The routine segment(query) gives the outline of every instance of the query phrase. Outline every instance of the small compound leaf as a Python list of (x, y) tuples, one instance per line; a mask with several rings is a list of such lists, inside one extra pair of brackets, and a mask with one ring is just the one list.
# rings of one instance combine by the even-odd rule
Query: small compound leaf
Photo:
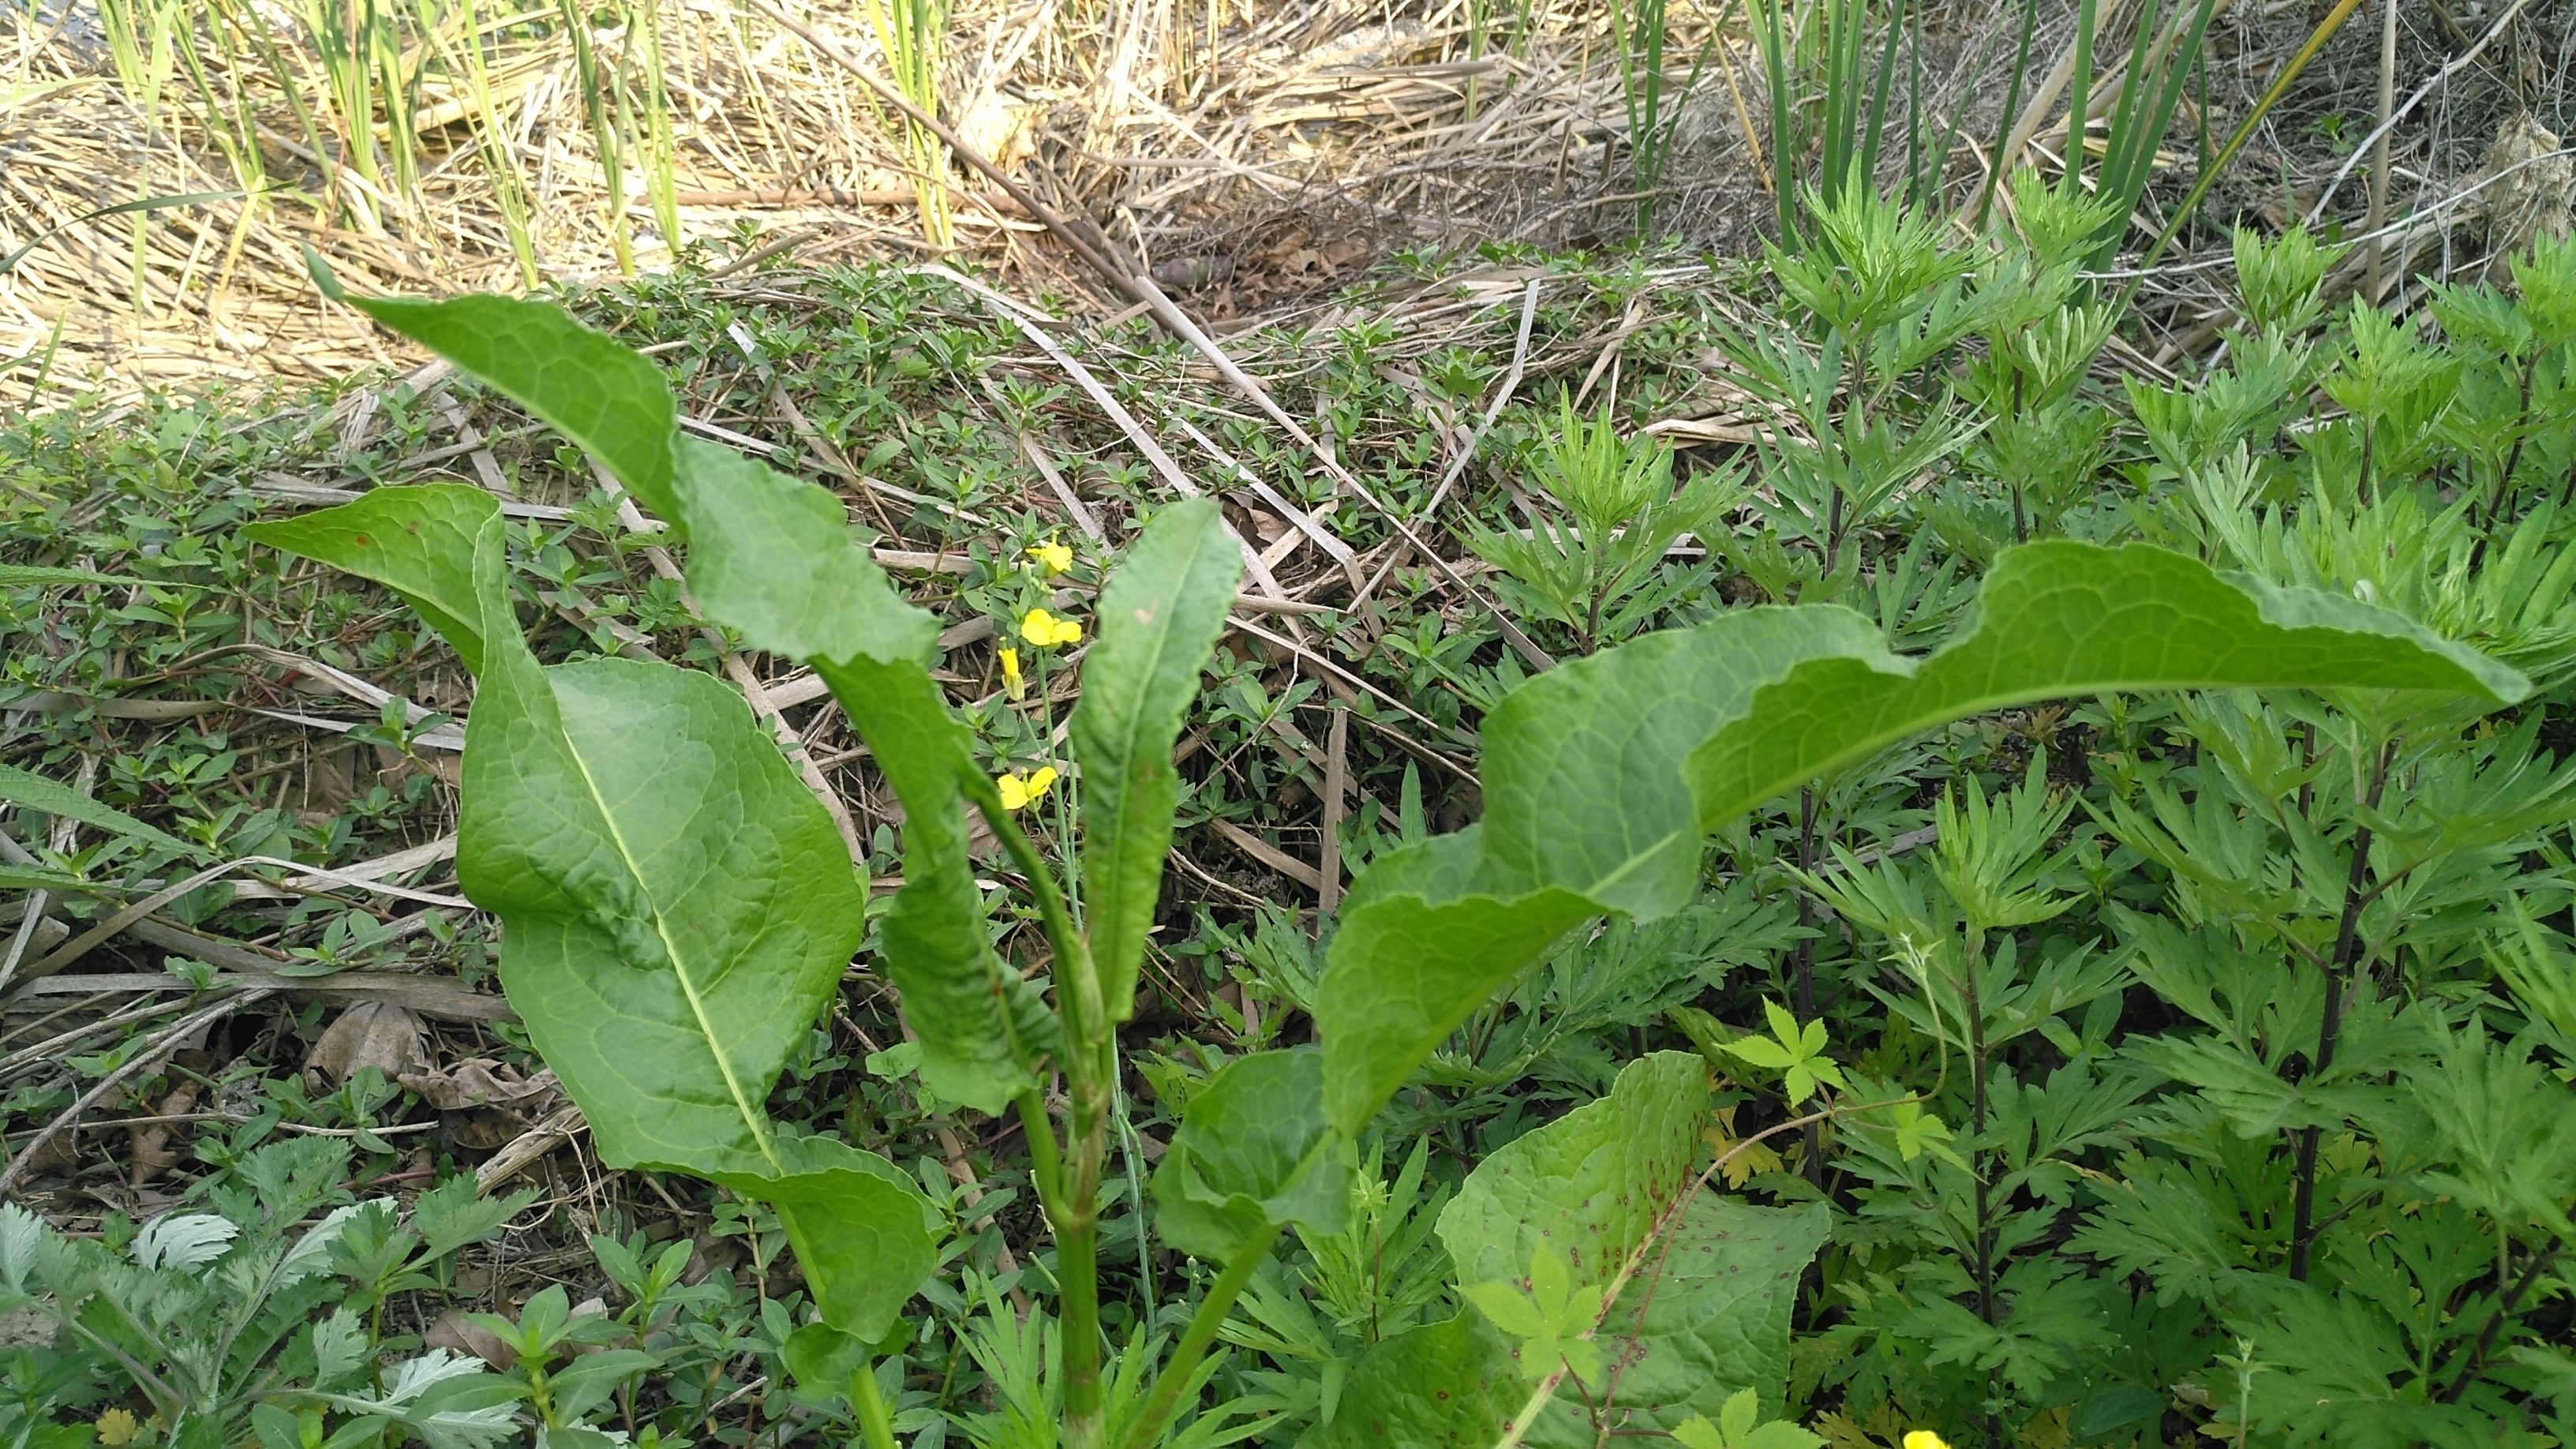
[(1193, 1256), (1227, 1262), (1255, 1235), (1272, 1226), (1290, 1224), (1321, 1233), (1340, 1233), (1347, 1223), (1355, 1156), (1349, 1140), (1326, 1125), (1322, 1109), (1320, 1052), (1307, 1048), (1250, 1054), (1225, 1065), (1191, 1100), (1155, 1180), (1159, 1230), (1170, 1245)]
[(1082, 767), (1082, 813), (1087, 925), (1104, 1001), (1113, 1022), (1129, 1019), (1147, 931), (1153, 923), (1180, 785), (1172, 750), (1242, 574), (1241, 554), (1213, 499), (1172, 504), (1155, 516), (1100, 594), (1097, 641), (1084, 658), (1082, 695), (1071, 721), (1071, 738)]
[(482, 672), (482, 605), (475, 589), (476, 542), (486, 526), (500, 517), (498, 501), (482, 490), (452, 483), (379, 488), (350, 503), (291, 518), (249, 524), (242, 532), (252, 540), (381, 583), (403, 597), (450, 645), (472, 673)]
[(664, 377), (651, 361), (551, 305), (488, 295), (474, 295), (439, 301), (395, 297), (363, 298), (340, 297), (391, 330), (422, 344), (507, 395), (597, 457), (642, 504), (673, 523), (681, 521), (673, 483), (677, 413)]

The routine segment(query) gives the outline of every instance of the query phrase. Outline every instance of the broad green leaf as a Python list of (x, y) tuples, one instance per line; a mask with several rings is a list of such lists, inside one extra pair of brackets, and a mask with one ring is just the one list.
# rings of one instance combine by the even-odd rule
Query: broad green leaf
[(731, 450), (677, 435), (675, 497), (692, 530), (687, 575), (702, 608), (758, 648), (803, 660), (871, 660), (927, 666), (936, 659), (937, 616), (902, 599), (868, 551), (854, 544), (842, 502), (823, 487), (788, 477)]
[(989, 943), (968, 849), (965, 784), (974, 771), (969, 738), (927, 670), (936, 650), (937, 618), (899, 598), (872, 557), (851, 542), (841, 504), (828, 492), (717, 448), (681, 440), (676, 491), (693, 528), (689, 575), (701, 608), (755, 646), (809, 661), (833, 691), (904, 806), (905, 882), (884, 924), (884, 958), (922, 1047), (922, 1079), (934, 1094), (991, 1113), (1035, 1082), (1031, 1064), (1052, 1045), (1053, 1020), (1038, 992), (1006, 967)]
[(1081, 770), (1086, 927), (1110, 1018), (1122, 1022), (1132, 1015), (1137, 973), (1156, 909), (1180, 786), (1172, 751), (1241, 575), (1241, 556), (1214, 500), (1199, 499), (1166, 507), (1143, 532), (1099, 597), (1097, 641), (1084, 657), (1082, 697), (1071, 720), (1071, 738)]
[(717, 1180), (777, 1208), (817, 1306), (828, 1324), (862, 1343), (880, 1341), (895, 1327), (907, 1302), (938, 1267), (935, 1242), (930, 1226), (932, 1208), (915, 1183), (886, 1159), (823, 1137), (781, 1137), (774, 1142), (785, 1171), (771, 1176), (726, 1175)]
[(1260, 1231), (1283, 1223), (1326, 1234), (1342, 1232), (1347, 1223), (1355, 1158), (1350, 1142), (1324, 1124), (1321, 1053), (1308, 1048), (1251, 1054), (1227, 1064), (1192, 1098), (1155, 1179), (1158, 1230), (1168, 1245), (1197, 1257), (1228, 1262)]
[(1327, 1056), (1327, 1114), (1342, 1131), (1356, 1132), (1440, 1040), (1574, 924), (1611, 910), (1651, 919), (1681, 908), (1697, 888), (1702, 836), (1765, 801), (1927, 727), (2016, 703), (2119, 689), (2285, 687), (2429, 690), (2511, 703), (2528, 688), (2521, 676), (2390, 611), (2343, 597), (2218, 574), (2195, 561), (2153, 549), (2051, 541), (2008, 550), (1985, 583), (1974, 619), (1952, 643), (1921, 661), (1894, 655), (1869, 623), (1838, 606), (1741, 610), (1694, 629), (1652, 636), (1537, 676), (1508, 696), (1485, 721), (1484, 818), (1476, 827), (1383, 857), (1355, 882), (1322, 984), (1317, 1019)]
[(973, 767), (967, 739), (927, 671), (935, 656), (936, 618), (899, 598), (869, 554), (850, 543), (845, 513), (829, 492), (677, 433), (677, 412), (661, 374), (648, 360), (546, 305), (477, 295), (443, 302), (344, 298), (387, 326), (421, 342), (512, 397), (596, 455), (648, 506), (682, 528), (691, 540), (689, 578), (701, 609), (757, 647), (811, 662), (833, 689), (905, 805), (906, 882), (886, 923), (886, 962), (922, 1042), (924, 1081), (936, 1094), (992, 1113), (1035, 1081), (1030, 1064), (1050, 1046), (1053, 1022), (1038, 991), (1005, 968), (984, 937), (982, 899), (973, 882), (960, 781)]
[(504, 917), (501, 982), (538, 1048), (585, 1109), (601, 1157), (611, 1165), (776, 1176), (782, 1169), (769, 1138), (765, 1100), (788, 1054), (830, 1000), (862, 932), (864, 896), (837, 831), (735, 692), (708, 674), (611, 657), (541, 670), (512, 630), (494, 629), (467, 737), (458, 859), (459, 881), (477, 904)]
[(1710, 1100), (1709, 1069), (1695, 1053), (1664, 1051), (1639, 1058), (1622, 1069), (1609, 1094), (1514, 1140), (1479, 1164), (1441, 1215), (1437, 1229), (1463, 1286), (1500, 1280), (1530, 1286), (1531, 1265), (1542, 1249), (1563, 1259), (1576, 1285), (1609, 1282), (1689, 1184)]
[(290, 518), (253, 523), (242, 531), (252, 541), (318, 561), (392, 588), (448, 642), (471, 672), (479, 674), (483, 668), (482, 607), (475, 594), (474, 561), (480, 531), (496, 513), (496, 502), (482, 490), (454, 483), (379, 488), (348, 504)]
[(14, 766), (0, 765), (0, 800), (52, 816), (66, 818), (194, 857), (203, 857), (203, 849), (168, 834), (110, 806), (97, 801), (60, 782)]
[(1491, 1449), (1527, 1400), (1531, 1389), (1519, 1373), (1512, 1344), (1472, 1307), (1450, 1319), (1406, 1330), (1371, 1347), (1348, 1375), (1331, 1421), (1304, 1441), (1315, 1449)]
[[(1596, 1338), (1606, 1361), (1619, 1364), (1620, 1428), (1670, 1430), (1694, 1415), (1720, 1417), (1733, 1394), (1751, 1388), (1765, 1412), (1782, 1412), (1788, 1383), (1791, 1317), (1800, 1276), (1830, 1230), (1830, 1211), (1822, 1202), (1791, 1209), (1754, 1206), (1735, 1198), (1705, 1193), (1693, 1200), (1605, 1316)], [(1529, 1444), (1557, 1449), (1587, 1449), (1597, 1441), (1574, 1396), (1561, 1391), (1529, 1435)]]
[(736, 693), (706, 673), (614, 658), (541, 668), (511, 615), (498, 502), (470, 488), (395, 488), (269, 533), (269, 542), (328, 550), (382, 580), (419, 586), (458, 634), (481, 641), (477, 699), (468, 726), (457, 870), (466, 895), (503, 919), (500, 978), (534, 1043), (586, 1115), (600, 1156), (612, 1166), (679, 1170), (717, 1180), (776, 1205), (827, 1318), (864, 1337), (880, 1336), (936, 1262), (919, 1191), (891, 1164), (833, 1141), (775, 1136), (764, 1104), (789, 1055), (831, 998), (863, 930), (864, 894), (836, 829)]
[(681, 522), (673, 490), (676, 409), (661, 372), (646, 358), (550, 305), (489, 295), (470, 295), (442, 301), (347, 296), (316, 261), (316, 278), (328, 294), (446, 358), (456, 366), (512, 397), (598, 459), (642, 504), (673, 523)]

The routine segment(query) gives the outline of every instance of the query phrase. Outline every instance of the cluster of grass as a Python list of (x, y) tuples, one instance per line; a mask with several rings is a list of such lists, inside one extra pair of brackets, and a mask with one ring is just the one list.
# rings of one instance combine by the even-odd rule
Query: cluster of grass
[[(2332, 251), (2302, 235), (2238, 243), (2238, 315), (2220, 363), (2168, 387), (2098, 366), (2119, 308), (2078, 273), (2121, 212), (2031, 183), (2011, 194), (2019, 229), (1973, 245), (1856, 187), (1809, 199), (1797, 250), (1678, 289), (1644, 259), (1468, 258), (1546, 272), (1529, 353), (1573, 357), (1522, 382), (1450, 503), (1431, 511), (1457, 441), (1513, 364), (1520, 294), (1506, 291), (1432, 340), (1385, 321), (1230, 344), (1395, 513), (1481, 563), (1473, 595), (1412, 560), (1357, 606), (1226, 640), (1184, 736), (1181, 855), (1132, 1026), (1101, 1227), (1102, 1331), (1112, 1348), (1180, 1332), (1211, 1271), (1149, 1241), (1147, 1179), (1194, 1094), (1227, 1059), (1307, 1039), (1330, 918), (1237, 842), (1316, 862), (1329, 818), (1348, 865), (1474, 817), (1478, 724), (1532, 669), (1494, 612), (1560, 659), (1758, 604), (1840, 602), (1911, 653), (1973, 621), (1979, 573), (2016, 541), (2157, 542), (2262, 582), (2371, 600), (2526, 671), (2539, 689), (2501, 715), (2381, 690), (2084, 699), (1970, 721), (1823, 780), (1712, 843), (1697, 904), (1662, 923), (1581, 930), (1463, 1027), (1381, 1116), (1347, 1233), (1305, 1235), (1247, 1288), (1185, 1444), (1359, 1442), (1339, 1396), (1385, 1342), (1456, 1312), (1433, 1223), (1476, 1163), (1609, 1089), (1622, 1065), (1658, 1047), (1703, 1052), (1721, 1087), (1708, 1135), (1748, 1201), (1831, 1206), (1833, 1235), (1799, 1293), (1788, 1377), (1764, 1398), (1842, 1449), (1934, 1430), (1958, 1444), (2542, 1444), (2576, 1435), (2566, 1245), (2576, 1166), (2562, 1122), (2576, 1060), (2576, 930), (2567, 917), (2576, 774), (2562, 763), (2576, 591), (2565, 504), (2576, 479), (2576, 249), (2526, 258), (2515, 291), (2458, 289), (2418, 320), (2322, 301)], [(372, 484), (475, 477), (439, 401), (380, 384), (312, 398), (164, 401), (113, 419), (62, 411), (0, 435), (6, 559), (168, 581), (9, 588), (0, 752), (219, 853), (344, 865), (445, 834), (455, 799), (402, 710), (341, 712), (360, 767), (315, 797), (321, 734), (238, 706), (307, 714), (262, 644), (355, 672), (434, 710), (468, 707), (455, 664), (396, 600), (241, 542), (267, 474)], [(831, 1442), (860, 1428), (846, 1368), (797, 1345), (811, 1309), (766, 1209), (678, 1179), (554, 1193), (543, 1221), (426, 1198), (329, 1248), (329, 1270), (263, 1286), (220, 1369), (162, 1388), (231, 1406), (265, 1443), (476, 1442), (532, 1417), (552, 1440)], [(1032, 441), (1097, 518), (1150, 513), (1166, 487), (1089, 399), (968, 294), (931, 274), (870, 268), (729, 288), (651, 277), (575, 299), (593, 321), (658, 359), (697, 420), (782, 439), (776, 461), (811, 472), (817, 443), (774, 426), (778, 390), (853, 469), (852, 525), (885, 549), (963, 557), (913, 590), (953, 625), (1017, 621), (1031, 546), (1076, 544), (1075, 586), (1105, 569), (1027, 452)], [(874, 942), (768, 1104), (775, 1118), (891, 1155), (939, 1207), (950, 1248), (877, 1380), (911, 1444), (1052, 1445), (1053, 1259), (1014, 1129), (933, 1096), (873, 973)], [(124, 1264), (183, 1272), (333, 1205), (441, 1180), (476, 1154), (380, 1133), (434, 1114), (380, 1076), (311, 1089), (294, 1074), (321, 1010), (243, 1021), (133, 1083), (135, 1105), (191, 1085), (239, 1120), (197, 1126), (194, 1164), (150, 1190), (96, 1137), (54, 1166), (50, 1211)], [(459, 383), (513, 495), (512, 585), (545, 659), (642, 650), (714, 670), (724, 654), (579, 456)], [(1168, 441), (1184, 419), (1369, 560), (1395, 555), (1398, 534), (1137, 321), (1073, 342), (1114, 393)], [(12, 1360), (8, 1431), (45, 1443), (149, 1440), (177, 1327), (101, 1322)], [(175, 919), (329, 968), (487, 959), (478, 918), (388, 937), (396, 904), (330, 889), (281, 905), (213, 885), (171, 905)], [(1905, 1153), (1824, 1124), (1744, 1148), (1833, 1080), (1760, 1068), (1765, 1002), (1826, 1029), (1845, 1080), (1921, 1094), (1934, 1120)], [(524, 1348), (492, 1403), (345, 1375), (407, 1353), (451, 1305), (515, 1311), (482, 1327)], [(942, 668), (996, 774), (1053, 756), (1049, 681), (1015, 699), (991, 646), (961, 642)], [(143, 1042), (114, 1026), (38, 1062), (3, 1064), (14, 1147)], [(48, 833), (22, 810), (19, 836), (44, 864), (92, 884), (54, 909), (94, 920), (154, 866), (131, 840)], [(806, 748), (861, 806), (872, 875), (899, 871), (898, 839), (857, 741), (809, 715)], [(1638, 427), (1724, 405), (1764, 424), (1746, 460), (1668, 453)], [(196, 1258), (135, 1226), (171, 1200), (227, 1223)], [(1636, 302), (1647, 317), (1579, 411), (1591, 348)], [(1002, 950), (1033, 971), (1045, 946), (1033, 912), (1004, 905)], [(538, 1066), (505, 1026), (449, 1049)], [(220, 706), (175, 726), (109, 705), (147, 699)], [(1291, 582), (1329, 606), (1350, 588), (1301, 563)], [(1339, 767), (1321, 749), (1337, 710), (1352, 717)], [(696, 1276), (720, 1244), (740, 1244), (735, 1273)]]

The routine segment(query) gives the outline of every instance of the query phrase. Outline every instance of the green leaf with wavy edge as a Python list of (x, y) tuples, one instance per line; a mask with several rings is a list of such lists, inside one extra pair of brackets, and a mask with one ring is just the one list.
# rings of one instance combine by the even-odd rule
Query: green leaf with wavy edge
[(1263, 1229), (1292, 1223), (1317, 1233), (1340, 1233), (1347, 1225), (1356, 1159), (1350, 1140), (1326, 1126), (1322, 1108), (1321, 1053), (1303, 1048), (1254, 1053), (1226, 1064), (1191, 1100), (1154, 1180), (1158, 1230), (1167, 1244), (1194, 1257), (1230, 1262), (1248, 1241), (1269, 1242)]
[(923, 1198), (893, 1165), (835, 1142), (776, 1137), (764, 1104), (792, 1049), (829, 1001), (863, 929), (864, 895), (834, 826), (733, 690), (704, 673), (611, 657), (546, 668), (529, 651), (509, 607), (499, 503), (473, 488), (436, 485), (388, 490), (266, 537), (387, 585), (421, 588), (482, 647), (477, 696), (467, 732), (457, 870), (467, 896), (502, 917), (501, 983), (538, 1049), (584, 1112), (604, 1162), (706, 1176), (776, 1204), (827, 1316), (861, 1337), (879, 1337), (935, 1263)]
[(970, 739), (927, 670), (936, 653), (937, 619), (899, 597), (871, 556), (850, 541), (841, 502), (828, 492), (718, 448), (683, 439), (675, 491), (693, 526), (688, 573), (701, 608), (755, 646), (808, 661), (833, 691), (904, 806), (905, 881), (884, 924), (884, 959), (922, 1048), (922, 1079), (934, 1094), (992, 1113), (1035, 1082), (1033, 1062), (1055, 1044), (1055, 1020), (1036, 988), (1007, 968), (989, 944), (969, 850), (964, 784), (974, 770)]
[(0, 765), (0, 801), (53, 816), (75, 820), (115, 834), (139, 840), (195, 858), (204, 858), (205, 849), (178, 838), (50, 778), (14, 766)]
[(1660, 1218), (1690, 1184), (1711, 1094), (1708, 1066), (1696, 1053), (1661, 1051), (1634, 1060), (1621, 1070), (1610, 1093), (1510, 1142), (1478, 1164), (1441, 1215), (1437, 1228), (1462, 1286), (1502, 1280), (1527, 1288), (1532, 1260), (1542, 1243), (1565, 1261), (1575, 1286), (1607, 1284), (1648, 1237)]
[(1764, 801), (1933, 725), (2015, 703), (2123, 689), (2292, 687), (2446, 691), (2510, 703), (2527, 690), (2521, 676), (2390, 611), (2348, 599), (2226, 575), (2162, 550), (2053, 541), (2008, 550), (1985, 582), (1976, 614), (1952, 643), (1923, 660), (1898, 657), (1860, 616), (1834, 606), (1742, 610), (1688, 631), (1651, 636), (1536, 677), (1505, 699), (1484, 724), (1484, 819), (1475, 827), (1382, 857), (1355, 882), (1325, 973), (1317, 1016), (1326, 1055), (1328, 1117), (1355, 1132), (1463, 1019), (1575, 924), (1611, 910), (1654, 919), (1687, 904), (1696, 886), (1703, 835)]
[(974, 769), (968, 738), (927, 673), (936, 652), (937, 618), (901, 599), (870, 556), (848, 540), (846, 515), (830, 492), (680, 434), (667, 385), (650, 361), (546, 305), (478, 295), (441, 302), (340, 297), (382, 323), (437, 351), (563, 430), (690, 539), (689, 580), (702, 611), (758, 647), (809, 662), (833, 689), (905, 806), (905, 883), (886, 922), (886, 963), (923, 1045), (923, 1081), (935, 1094), (993, 1113), (1034, 1082), (1033, 1062), (1053, 1046), (1055, 1022), (1038, 989), (1005, 968), (984, 937), (982, 894), (974, 887), (961, 780)]
[(676, 408), (660, 371), (648, 359), (551, 305), (483, 294), (438, 301), (396, 297), (359, 297), (345, 293), (316, 254), (307, 249), (308, 266), (326, 294), (437, 353), (466, 372), (506, 393), (594, 456), (645, 506), (675, 524), (681, 523), (673, 492)]
[(1099, 595), (1096, 641), (1083, 659), (1082, 696), (1071, 720), (1071, 739), (1081, 766), (1085, 920), (1104, 1002), (1113, 1023), (1131, 1018), (1140, 961), (1155, 914), (1180, 786), (1174, 746), (1242, 574), (1242, 556), (1212, 499), (1177, 503), (1156, 514)]

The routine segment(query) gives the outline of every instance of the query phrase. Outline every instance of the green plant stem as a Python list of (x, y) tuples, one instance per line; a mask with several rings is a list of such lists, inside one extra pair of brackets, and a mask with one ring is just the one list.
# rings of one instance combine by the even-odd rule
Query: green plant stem
[[(2364, 883), (2374, 832), (2366, 825), (2357, 828), (2342, 910), (2333, 950), (2327, 961), (2327, 978), (2317, 1055), (2310, 1074), (2323, 1074), (2333, 1063), (2347, 978), (2355, 967), (2360, 911), (2375, 892), (2365, 892)], [(2294, 1189), (2294, 1220), (2288, 1273), (2295, 1281), (2307, 1281), (2314, 1236), (2314, 1193), (2320, 1129), (2312, 1125), (2302, 1130), (2298, 1143)], [(2399, 743), (2393, 738), (2375, 752), (2374, 768), (2364, 807), (2374, 813), (2379, 807)]]
[[(1057, 1243), (1057, 1277), (1062, 1320), (1063, 1442), (1071, 1449), (1096, 1449), (1105, 1443), (1098, 1294), (1098, 1208), (1112, 1078), (1110, 1063), (1111, 1038), (1096, 969), (1086, 942), (1074, 924), (1051, 869), (1002, 803), (994, 784), (978, 772), (965, 771), (963, 785), (1016, 866), (1027, 876), (1055, 957), (1059, 999), (1068, 1038), (1062, 1061), (1069, 1103), (1064, 1159), (1050, 1169), (1059, 1189), (1049, 1214)], [(1030, 1127), (1033, 1155), (1047, 1132), (1042, 1111)]]
[(868, 1449), (898, 1449), (890, 1407), (885, 1401), (877, 1383), (874, 1363), (864, 1363), (852, 1374), (852, 1399)]
[(1273, 1223), (1258, 1232), (1238, 1250), (1195, 1311), (1170, 1360), (1163, 1366), (1151, 1396), (1120, 1437), (1120, 1449), (1152, 1449), (1234, 1302), (1273, 1249), (1283, 1227)]

